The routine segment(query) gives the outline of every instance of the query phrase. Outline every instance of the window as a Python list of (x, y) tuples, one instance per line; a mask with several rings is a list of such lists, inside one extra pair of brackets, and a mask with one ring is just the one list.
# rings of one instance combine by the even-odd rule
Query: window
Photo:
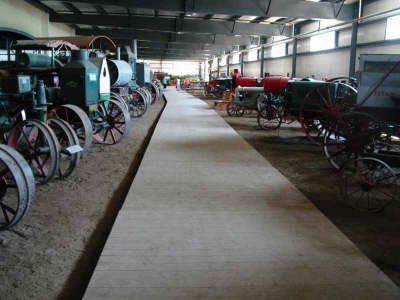
[(251, 61), (256, 61), (258, 58), (258, 50), (259, 49), (255, 48), (248, 51), (248, 59), (246, 60)]
[(232, 64), (239, 64), (240, 60), (240, 55), (241, 54), (237, 53), (233, 55), (232, 58)]
[(400, 15), (396, 15), (398, 16), (389, 17), (387, 20), (386, 31), (386, 35), (385, 39), (388, 40), (395, 39), (399, 39), (400, 37)]
[(226, 66), (227, 64), (227, 56), (222, 56), (220, 62), (220, 66)]
[(282, 43), (284, 44), (280, 44), (272, 46), (271, 51), (271, 57), (279, 57), (286, 56), (286, 43)]
[(319, 51), (331, 49), (335, 48), (335, 41), (336, 35), (335, 31), (331, 31), (333, 32), (329, 32), (317, 35), (311, 37), (310, 42), (310, 51)]
[(212, 68), (215, 69), (217, 68), (218, 64), (218, 59), (219, 58), (215, 57), (212, 62)]

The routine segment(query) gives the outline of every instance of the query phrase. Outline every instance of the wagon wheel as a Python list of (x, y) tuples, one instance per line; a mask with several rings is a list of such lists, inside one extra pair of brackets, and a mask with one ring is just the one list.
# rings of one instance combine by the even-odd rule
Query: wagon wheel
[(227, 107), (227, 112), (230, 117), (242, 117), (244, 114), (245, 110), (240, 105), (230, 102)]
[(326, 131), (324, 138), (324, 153), (329, 162), (335, 169), (339, 170), (348, 160), (357, 158), (368, 152), (373, 152), (377, 145), (375, 141), (376, 136), (379, 135), (380, 130), (379, 129), (377, 120), (368, 114), (360, 112), (344, 113), (337, 121), (335, 125), (331, 129)]
[(27, 212), (33, 203), (36, 197), (35, 184), (35, 180), (31, 168), (22, 155), (12, 148), (6, 145), (0, 145), (0, 230), (6, 229), (18, 223)]
[(315, 144), (319, 144), (319, 140), (324, 136), (327, 130), (331, 128), (336, 121), (344, 112), (349, 111), (353, 104), (349, 100), (358, 92), (345, 84), (337, 83), (334, 85), (331, 83), (324, 83), (311, 91), (307, 94), (301, 103), (299, 113), (299, 121), (308, 139)]
[(145, 96), (139, 91), (132, 91), (131, 99), (128, 103), (131, 117), (137, 118), (143, 116), (147, 110), (147, 104), (145, 100)]
[(280, 128), (282, 122), (282, 118), (276, 106), (271, 104), (268, 104), (263, 108), (261, 112), (258, 113), (257, 117), (257, 121), (261, 129), (270, 130), (275, 130), (279, 128)]
[(59, 158), (60, 146), (55, 135), (49, 127), (43, 122), (36, 120), (27, 120), (19, 123), (7, 134), (7, 144), (19, 151), (27, 161), (31, 167), (37, 183), (42, 184), (46, 183), (52, 179), (58, 170), (59, 164)]
[(55, 118), (49, 118), (47, 124), (52, 129), (56, 136), (61, 147), (60, 152), (60, 159), (58, 171), (59, 178), (65, 178), (69, 176), (74, 170), (77, 166), (79, 162), (81, 154), (82, 149), (79, 143), (79, 139), (72, 127), (65, 121), (61, 119)]
[(79, 139), (80, 145), (84, 151), (87, 151), (91, 145), (93, 140), (92, 125), (90, 120), (86, 112), (79, 107), (71, 104), (66, 104), (53, 108), (49, 113), (49, 117), (53, 117), (62, 119), (68, 123), (73, 128)]
[(349, 161), (342, 169), (340, 175), (340, 191), (344, 201), (353, 208), (363, 211), (370, 212), (378, 212), (382, 210), (394, 200), (398, 200), (399, 178), (393, 170), (383, 161), (373, 158), (369, 158), (367, 157)]
[(127, 105), (127, 100), (122, 96), (119, 94), (115, 92), (111, 92), (111, 99), (112, 99), (119, 102), (126, 107), (127, 110), (129, 110), (128, 103)]
[(121, 141), (124, 137), (128, 135), (130, 129), (131, 123), (131, 119), (129, 113), (125, 108), (125, 107), (118, 102), (113, 100), (110, 100), (107, 105), (103, 102), (98, 105), (97, 114), (98, 112), (98, 118), (93, 121), (93, 125), (94, 129), (93, 134), (93, 138), (99, 143), (107, 145), (112, 145), (116, 144)]

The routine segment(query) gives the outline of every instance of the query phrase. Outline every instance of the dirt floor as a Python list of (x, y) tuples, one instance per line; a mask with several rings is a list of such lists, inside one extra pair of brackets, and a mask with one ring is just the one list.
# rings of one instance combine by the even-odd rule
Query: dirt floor
[[(312, 144), (305, 138), (300, 126), (297, 122), (289, 125), (283, 125), (279, 131), (265, 131), (258, 128), (256, 114), (246, 115), (245, 117), (235, 118), (229, 117), (226, 112), (217, 110), (220, 115), (251, 145), (285, 176), (302, 192), (350, 239), (382, 270), (400, 287), (400, 204), (394, 204), (386, 208), (383, 212), (375, 214), (362, 213), (350, 208), (340, 201), (340, 196), (338, 188), (338, 176), (323, 155), (321, 147)], [(214, 108), (214, 100), (203, 98), (209, 104), (211, 109)]]
[(35, 299), (81, 299), (115, 218), (129, 188), (153, 128), (165, 102), (160, 101), (152, 106), (142, 118), (134, 119), (134, 125), (129, 136), (119, 144), (114, 146), (94, 145), (82, 159), (78, 168), (71, 177), (63, 181), (56, 180), (46, 185), (38, 187), (37, 200), (28, 214), (12, 231), (0, 232), (0, 300)]

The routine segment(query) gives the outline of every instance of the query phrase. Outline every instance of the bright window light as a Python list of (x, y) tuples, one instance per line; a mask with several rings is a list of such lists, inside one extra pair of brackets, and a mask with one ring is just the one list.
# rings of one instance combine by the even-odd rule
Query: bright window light
[(248, 51), (248, 61), (256, 61), (258, 58), (258, 50), (259, 49), (255, 48)]
[(310, 42), (310, 51), (319, 51), (331, 49), (335, 48), (335, 33), (336, 32), (333, 31), (329, 32), (317, 35), (311, 37)]
[(395, 39), (399, 39), (400, 37), (400, 15), (396, 15), (398, 16), (389, 17), (387, 20), (386, 31), (386, 35), (385, 39), (388, 40)]
[(227, 56), (222, 56), (220, 62), (220, 66), (226, 66), (227, 64)]
[(232, 58), (232, 64), (238, 64), (240, 59), (240, 55), (241, 54), (237, 53), (233, 55)]
[(217, 68), (218, 64), (218, 59), (219, 58), (215, 57), (212, 62), (212, 68)]
[(280, 44), (272, 46), (271, 51), (271, 57), (279, 57), (286, 56), (286, 44), (284, 43), (282, 44)]

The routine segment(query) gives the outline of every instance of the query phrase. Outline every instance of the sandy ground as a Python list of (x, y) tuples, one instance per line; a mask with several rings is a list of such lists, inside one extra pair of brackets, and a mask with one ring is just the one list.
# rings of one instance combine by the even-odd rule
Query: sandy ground
[(165, 102), (158, 102), (152, 106), (142, 118), (134, 119), (134, 126), (129, 136), (119, 144), (114, 146), (93, 145), (88, 154), (83, 157), (78, 168), (71, 177), (63, 181), (55, 180), (47, 185), (38, 187), (37, 200), (28, 214), (12, 231), (0, 232), (0, 300), (35, 299), (80, 299), (85, 289), (106, 239), (127, 192), (143, 153), (148, 135)]
[[(305, 138), (302, 130), (297, 122), (289, 125), (283, 125), (280, 131), (265, 131), (258, 128), (256, 114), (248, 115), (241, 118), (230, 118), (224, 110), (217, 112), (250, 144), (312, 201), (333, 223), (357, 245), (361, 250), (400, 287), (400, 241), (399, 237), (400, 227), (400, 204), (394, 204), (386, 208), (383, 212), (375, 214), (362, 213), (350, 208), (340, 201), (340, 197), (337, 179), (337, 175), (323, 155), (322, 148), (308, 142)], [(214, 108), (214, 100), (208, 100), (210, 107)]]

